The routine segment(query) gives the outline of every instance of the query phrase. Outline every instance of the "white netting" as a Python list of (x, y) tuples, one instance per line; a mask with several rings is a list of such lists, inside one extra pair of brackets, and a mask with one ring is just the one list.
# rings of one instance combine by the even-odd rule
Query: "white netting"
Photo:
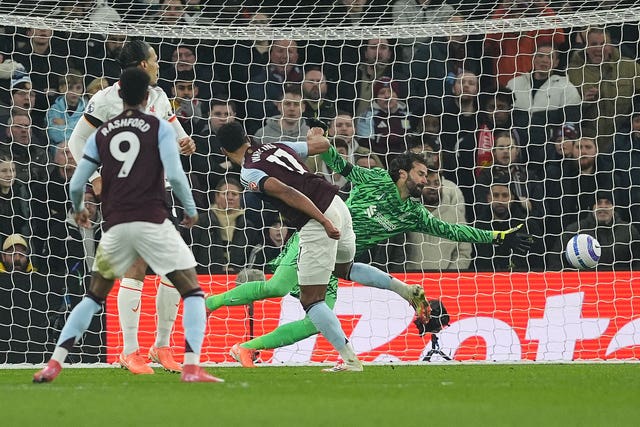
[[(445, 297), (459, 324), (444, 336), (443, 346), (453, 352), (469, 337), (482, 336), (487, 350), (460, 350), (459, 358), (530, 359), (605, 358), (636, 341), (632, 326), (619, 326), (633, 318), (627, 276), (599, 276), (604, 283), (600, 290), (571, 275), (475, 275), (475, 271), (548, 271), (566, 268), (562, 253), (569, 237), (579, 231), (593, 234), (604, 247), (598, 270), (630, 270), (638, 263), (640, 195), (640, 123), (632, 122), (639, 105), (635, 98), (640, 83), (638, 1), (445, 1), (431, 2), (207, 1), (11, 1), (0, 2), (0, 133), (7, 140), (0, 148), (0, 170), (12, 159), (17, 177), (11, 192), (3, 191), (0, 241), (17, 232), (28, 238), (36, 274), (0, 274), (2, 289), (0, 327), (4, 332), (0, 362), (41, 361), (51, 345), (67, 312), (69, 298), (82, 296), (93, 249), (84, 242), (97, 239), (69, 226), (66, 188), (69, 153), (63, 144), (89, 102), (81, 94), (101, 76), (111, 85), (119, 76), (118, 50), (124, 42), (143, 37), (158, 51), (159, 83), (170, 99), (185, 130), (194, 136), (199, 151), (184, 160), (201, 213), (201, 223), (185, 235), (198, 260), (203, 287), (217, 294), (228, 287), (236, 272), (248, 263), (261, 268), (280, 251), (278, 214), (248, 195), (233, 237), (209, 205), (216, 202), (216, 186), (229, 182), (224, 156), (219, 153), (214, 129), (231, 113), (242, 119), (249, 133), (264, 141), (300, 138), (307, 127), (302, 115), (323, 120), (353, 163), (388, 166), (394, 153), (410, 148), (427, 156), (433, 170), (439, 165), (441, 174), (428, 176), (429, 186), (441, 188), (424, 196), (433, 214), (447, 221), (498, 230), (522, 221), (537, 238), (532, 254), (524, 258), (490, 247), (454, 243), (418, 233), (401, 234), (363, 254), (362, 259), (416, 284), (425, 281), (429, 295)], [(418, 359), (429, 347), (406, 329), (412, 319), (401, 301), (388, 300), (386, 292), (341, 288), (340, 315), (364, 317), (366, 323), (353, 322), (354, 341), (371, 360)], [(300, 313), (295, 302), (257, 304), (249, 321), (242, 307), (215, 313), (205, 353), (209, 361), (224, 361), (227, 348), (239, 340), (266, 332)], [(583, 317), (611, 317), (626, 335), (604, 349), (589, 343), (575, 351), (553, 349), (541, 323), (590, 306), (595, 301), (602, 304)], [(120, 346), (114, 298), (105, 315), (98, 317), (77, 357), (112, 361)], [(272, 361), (325, 360), (329, 346), (324, 341), (307, 343), (275, 352)], [(152, 339), (155, 319), (152, 298), (145, 296), (140, 342), (144, 348)], [(608, 226), (606, 213), (593, 217), (597, 200), (616, 205), (615, 226)], [(564, 301), (537, 297), (551, 288), (561, 294), (565, 283), (576, 288)], [(320, 161), (308, 165), (343, 187), (345, 197), (350, 188), (342, 178), (331, 175)], [(589, 333), (575, 334), (567, 342), (604, 336), (604, 328), (598, 322)], [(537, 340), (549, 346), (548, 352), (514, 344), (514, 336), (521, 341)], [(33, 148), (14, 150), (29, 137)], [(472, 322), (490, 331), (473, 334)]]

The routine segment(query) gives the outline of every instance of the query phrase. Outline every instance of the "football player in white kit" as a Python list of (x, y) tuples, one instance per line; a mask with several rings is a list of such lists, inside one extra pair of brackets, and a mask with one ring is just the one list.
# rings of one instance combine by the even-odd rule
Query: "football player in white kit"
[[(127, 272), (121, 281), (117, 299), (120, 324), (123, 334), (123, 351), (119, 357), (119, 364), (134, 374), (154, 374), (153, 369), (147, 364), (147, 360), (139, 354), (138, 329), (142, 289), (147, 265), (141, 258)], [(134, 40), (124, 43), (119, 57), (119, 61), (123, 69), (136, 66), (146, 71), (150, 77), (149, 96), (145, 112), (166, 120), (172, 125), (176, 132), (181, 154), (191, 155), (195, 150), (195, 143), (185, 132), (176, 117), (166, 94), (157, 84), (159, 67), (157, 52), (147, 42), (140, 40)], [(174, 359), (169, 342), (170, 336), (180, 303), (180, 294), (166, 277), (162, 277), (156, 298), (157, 320), (156, 337), (154, 345), (149, 351), (148, 358), (162, 365), (167, 371), (180, 372), (183, 368)], [(74, 129), (69, 141), (69, 146), (76, 162), (80, 161), (88, 137), (103, 123), (122, 113), (123, 109), (123, 102), (119, 95), (120, 83), (116, 83), (96, 93), (90, 100), (83, 116)], [(101, 190), (101, 178), (96, 174), (89, 178), (97, 195)]]

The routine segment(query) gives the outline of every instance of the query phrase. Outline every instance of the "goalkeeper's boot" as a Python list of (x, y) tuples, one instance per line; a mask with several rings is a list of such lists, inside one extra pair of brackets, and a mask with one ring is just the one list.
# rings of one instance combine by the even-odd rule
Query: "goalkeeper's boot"
[(416, 312), (417, 317), (426, 323), (430, 319), (431, 308), (425, 296), (424, 289), (421, 285), (408, 285), (411, 291), (411, 295), (409, 300), (409, 304), (413, 307)]
[(120, 354), (119, 359), (119, 363), (121, 367), (128, 370), (134, 374), (143, 375), (154, 374), (153, 368), (149, 367), (144, 359), (137, 351), (128, 355)]
[(359, 359), (356, 358), (351, 360), (338, 362), (334, 367), (328, 368), (323, 369), (323, 372), (343, 372), (347, 371), (358, 372), (363, 372), (363, 366)]
[(254, 368), (255, 366), (254, 361), (257, 359), (258, 353), (256, 350), (242, 347), (238, 344), (234, 344), (228, 353), (245, 368)]
[(46, 367), (34, 374), (33, 379), (33, 383), (39, 383), (52, 382), (58, 375), (62, 369), (62, 366), (57, 361), (53, 360), (49, 360), (49, 361)]
[(181, 375), (181, 382), (224, 382), (224, 380), (211, 375), (205, 370), (201, 367), (197, 365), (190, 365), (184, 364)]
[(159, 363), (166, 371), (180, 373), (178, 372), (182, 372), (182, 368), (180, 364), (174, 359), (171, 347), (166, 346), (164, 347), (156, 347), (154, 346), (150, 348), (148, 355), (149, 359), (154, 362)]

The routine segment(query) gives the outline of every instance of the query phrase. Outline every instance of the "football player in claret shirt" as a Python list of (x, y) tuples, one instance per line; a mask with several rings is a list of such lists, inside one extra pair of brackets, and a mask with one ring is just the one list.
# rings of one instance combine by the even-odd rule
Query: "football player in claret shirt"
[[(123, 351), (119, 357), (119, 363), (134, 374), (151, 374), (155, 373), (146, 363), (146, 358), (139, 354), (138, 329), (142, 288), (147, 266), (141, 259), (131, 266), (120, 283), (117, 300), (120, 324), (123, 334)], [(177, 136), (176, 140), (182, 154), (192, 154), (195, 150), (195, 144), (182, 128), (173, 111), (167, 95), (157, 84), (158, 76), (158, 57), (156, 51), (147, 42), (140, 40), (131, 40), (123, 45), (119, 58), (122, 68), (137, 67), (143, 70), (149, 75), (148, 98), (144, 112), (169, 121)], [(80, 162), (87, 139), (97, 127), (123, 112), (123, 102), (119, 95), (120, 81), (99, 91), (90, 99), (83, 117), (75, 127), (69, 141), (69, 146), (76, 161)], [(169, 344), (170, 334), (177, 315), (180, 299), (180, 295), (167, 278), (162, 276), (156, 299), (157, 317), (157, 330), (155, 344), (149, 351), (149, 359), (161, 364), (166, 370), (179, 372), (182, 366), (174, 360)], [(96, 173), (90, 179), (98, 196), (101, 191), (101, 177)]]
[(116, 278), (121, 277), (138, 258), (142, 258), (156, 271), (169, 277), (182, 297), (184, 304), (185, 353), (181, 381), (186, 382), (222, 382), (199, 366), (201, 350), (206, 322), (204, 295), (199, 285), (195, 271), (195, 258), (169, 218), (169, 209), (165, 201), (165, 174), (185, 209), (183, 226), (190, 227), (197, 222), (198, 216), (187, 178), (180, 163), (174, 130), (166, 121), (144, 113), (144, 104), (148, 96), (149, 75), (137, 68), (129, 68), (121, 74), (120, 92), (124, 102), (124, 112), (100, 126), (88, 139), (83, 156), (70, 183), (70, 194), (75, 220), (81, 226), (90, 226), (89, 213), (83, 202), (84, 188), (89, 177), (100, 167), (103, 182), (102, 203), (105, 231), (97, 249), (90, 286), (85, 297), (72, 311), (61, 333), (53, 354), (46, 367), (34, 374), (33, 381), (37, 383), (50, 382), (56, 378), (68, 353), (86, 331), (94, 314), (101, 310)]

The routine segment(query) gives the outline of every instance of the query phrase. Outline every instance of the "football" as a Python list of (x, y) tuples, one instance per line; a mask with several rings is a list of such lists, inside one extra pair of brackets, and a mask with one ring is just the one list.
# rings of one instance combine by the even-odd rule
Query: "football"
[(601, 252), (601, 248), (599, 242), (591, 236), (586, 234), (577, 234), (570, 239), (566, 247), (566, 258), (570, 265), (578, 269), (590, 269), (596, 266), (600, 258)]

